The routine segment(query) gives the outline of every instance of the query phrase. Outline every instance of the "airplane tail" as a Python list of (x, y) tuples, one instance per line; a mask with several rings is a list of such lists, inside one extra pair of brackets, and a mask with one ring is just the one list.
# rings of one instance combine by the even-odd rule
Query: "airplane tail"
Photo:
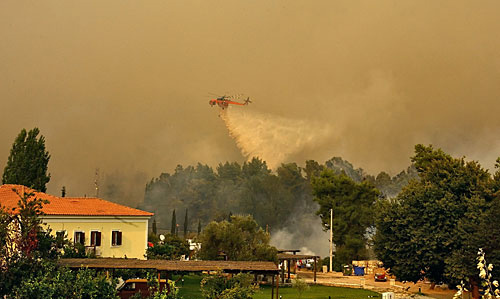
[(249, 103), (253, 103), (252, 102), (249, 98), (248, 96), (247, 98), (244, 102), (245, 105), (248, 105)]

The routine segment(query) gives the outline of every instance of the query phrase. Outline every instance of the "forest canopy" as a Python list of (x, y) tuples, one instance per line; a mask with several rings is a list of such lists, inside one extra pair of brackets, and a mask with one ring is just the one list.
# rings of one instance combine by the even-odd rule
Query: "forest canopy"
[(265, 161), (255, 158), (241, 164), (234, 162), (220, 163), (215, 169), (199, 163), (195, 166), (177, 166), (172, 173), (163, 173), (149, 182), (146, 187), (144, 201), (139, 208), (154, 212), (159, 230), (167, 231), (171, 230), (172, 210), (183, 211), (188, 210), (189, 214), (188, 231), (195, 232), (199, 221), (205, 226), (213, 220), (220, 221), (228, 218), (230, 214), (251, 215), (262, 228), (274, 231), (292, 225), (303, 215), (314, 216), (320, 207), (313, 200), (310, 182), (313, 176), (317, 176), (325, 168), (332, 170), (336, 174), (344, 174), (357, 183), (364, 181), (371, 182), (386, 197), (394, 197), (412, 179), (418, 178), (413, 166), (392, 177), (384, 171), (375, 176), (367, 174), (363, 169), (356, 167), (339, 157), (335, 157), (322, 164), (312, 160), (305, 161), (305, 167), (301, 167), (296, 163), (283, 164), (274, 171), (270, 170)]

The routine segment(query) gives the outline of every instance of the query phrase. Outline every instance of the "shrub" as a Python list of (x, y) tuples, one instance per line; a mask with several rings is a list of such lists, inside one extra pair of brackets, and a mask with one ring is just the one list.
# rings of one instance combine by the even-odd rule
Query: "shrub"
[(201, 285), (202, 296), (207, 299), (244, 299), (251, 298), (254, 293), (252, 286), (253, 277), (249, 274), (238, 274), (232, 277), (227, 277), (220, 273), (202, 278)]

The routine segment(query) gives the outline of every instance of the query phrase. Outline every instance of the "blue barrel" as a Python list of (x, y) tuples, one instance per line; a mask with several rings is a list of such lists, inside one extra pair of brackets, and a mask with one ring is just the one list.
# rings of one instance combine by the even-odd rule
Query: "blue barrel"
[(362, 267), (354, 266), (354, 274), (357, 276), (364, 276), (364, 268), (366, 267)]

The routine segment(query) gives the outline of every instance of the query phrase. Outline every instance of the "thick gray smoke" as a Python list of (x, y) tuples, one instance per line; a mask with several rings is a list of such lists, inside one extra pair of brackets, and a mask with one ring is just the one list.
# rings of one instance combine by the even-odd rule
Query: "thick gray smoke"
[[(97, 167), (104, 173), (121, 173), (115, 184), (132, 197), (142, 194), (146, 180), (136, 180), (142, 175), (149, 179), (178, 164), (194, 165), (198, 162), (214, 165), (226, 161), (243, 161), (240, 151), (204, 97), (209, 92), (221, 93), (229, 89), (250, 95), (254, 102), (249, 108), (264, 112), (277, 119), (308, 121), (305, 126), (333, 127), (333, 137), (325, 139), (323, 145), (300, 145), (280, 159), (302, 162), (307, 159), (322, 161), (339, 155), (371, 173), (386, 171), (393, 174), (407, 166), (415, 143), (431, 143), (454, 155), (476, 159), (489, 168), (499, 155), (500, 105), (500, 39), (495, 38), (500, 30), (500, 0), (447, 0), (439, 1), (266, 0), (244, 1), (232, 0), (208, 1), (186, 0), (182, 1), (58, 0), (33, 1), (1, 0), (0, 5), (0, 129), (0, 171), (5, 164), (14, 138), (22, 128), (40, 127), (52, 157), (49, 166), (52, 178), (47, 191), (56, 195), (64, 184), (70, 197), (94, 193), (94, 172)], [(277, 121), (277, 127), (297, 128)]]
[(329, 253), (329, 232), (323, 232), (320, 218), (310, 209), (297, 209), (293, 215), (291, 215), (287, 222), (286, 228), (271, 233), (271, 244), (279, 249), (284, 249), (288, 250), (293, 249), (300, 249), (302, 254), (318, 255), (325, 258)]

